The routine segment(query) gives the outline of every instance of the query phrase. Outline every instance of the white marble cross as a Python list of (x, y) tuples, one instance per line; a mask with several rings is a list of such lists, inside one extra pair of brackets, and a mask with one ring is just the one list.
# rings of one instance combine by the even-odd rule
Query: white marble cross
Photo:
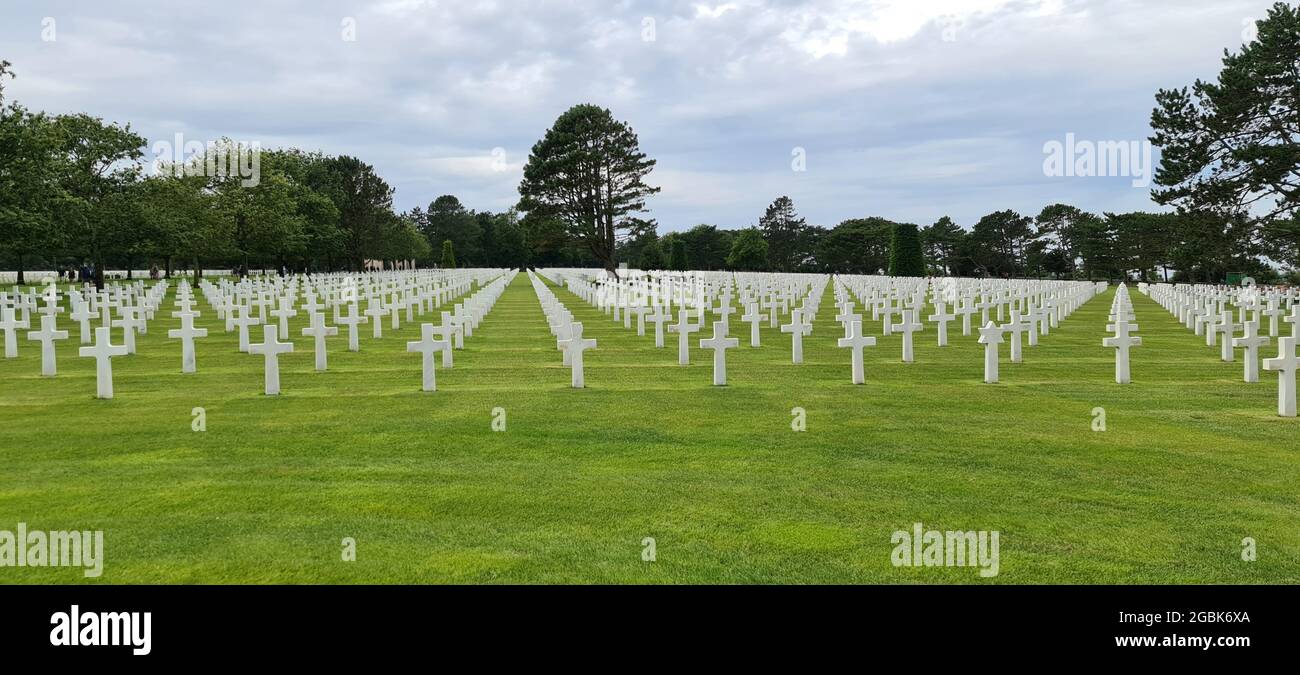
[(65, 312), (64, 308), (59, 306), (59, 294), (53, 283), (43, 295), (45, 306), (36, 311), (44, 315), (55, 315)]
[(906, 309), (901, 312), (901, 323), (892, 326), (892, 333), (903, 333), (902, 348), (902, 359), (904, 363), (910, 363), (914, 362), (914, 342), (913, 337), (914, 333), (923, 329), (923, 325), (915, 320), (914, 311), (910, 309)]
[(648, 320), (655, 325), (655, 348), (664, 348), (664, 324), (671, 320), (671, 316), (663, 305), (656, 305)]
[(442, 352), (442, 366), (445, 370), (453, 368), (454, 362), (454, 353), (455, 341), (460, 340), (463, 344), (463, 334), (452, 320), (450, 312), (444, 311), (440, 312), (441, 325), (436, 327), (434, 333), (441, 339), (447, 342), (452, 348), (447, 349)]
[(79, 348), (79, 356), (84, 357), (92, 357), (96, 359), (97, 389), (97, 397), (101, 399), (113, 399), (113, 374), (111, 362), (111, 358), (115, 356), (124, 356), (128, 353), (124, 345), (111, 345), (111, 327), (101, 326), (96, 329), (96, 343), (91, 347), (83, 346)]
[(454, 306), (454, 312), (448, 313), (444, 312), (444, 324), (448, 324), (454, 328), (452, 339), (454, 349), (464, 349), (464, 339), (471, 334), (472, 328), (472, 323), (462, 313), (462, 306), (458, 304)]
[(756, 348), (761, 346), (760, 329), (763, 322), (767, 320), (767, 316), (759, 311), (761, 306), (756, 302), (750, 302), (747, 307), (747, 311), (741, 318), (741, 320), (750, 324), (750, 346)]
[(778, 327), (779, 321), (779, 311), (784, 312), (784, 301), (779, 301), (774, 291), (762, 301), (763, 306), (768, 309), (767, 315), (770, 321), (769, 327), (774, 328)]
[(394, 331), (400, 328), (400, 310), (403, 305), (396, 292), (392, 297), (388, 307), (389, 314), (391, 321), (391, 327)]
[(938, 346), (943, 347), (948, 346), (948, 323), (956, 318), (956, 315), (947, 313), (945, 303), (939, 302), (935, 304), (935, 313), (927, 318), (930, 322), (937, 322)]
[(182, 339), (182, 373), (196, 373), (196, 361), (194, 339), (208, 336), (207, 328), (196, 328), (193, 323), (196, 313), (185, 311), (176, 313), (181, 319), (182, 324), (180, 329), (173, 329), (168, 331), (169, 339)]
[(280, 394), (279, 362), (279, 354), (294, 352), (294, 346), (292, 342), (278, 342), (278, 326), (273, 324), (263, 325), (264, 342), (259, 344), (249, 344), (248, 353), (255, 355), (263, 355), (265, 372), (264, 377), (264, 387), (266, 395), (271, 396)]
[(714, 349), (713, 385), (718, 386), (725, 386), (727, 382), (727, 373), (725, 353), (727, 349), (739, 347), (739, 338), (727, 337), (728, 325), (725, 320), (713, 322), (713, 337), (706, 339), (702, 339), (699, 343), (701, 349)]
[(358, 308), (356, 302), (348, 303), (349, 310), (347, 314), (337, 319), (335, 323), (348, 326), (348, 349), (352, 352), (359, 352), (359, 346), (358, 325), (362, 323), (366, 323), (369, 319), (358, 314)]
[(1291, 314), (1283, 318), (1284, 322), (1292, 324), (1292, 337), (1300, 338), (1300, 302), (1298, 302), (1291, 306)]
[(123, 327), (124, 345), (130, 354), (136, 354), (136, 347), (135, 332), (138, 325), (143, 319), (137, 320), (138, 310), (135, 306), (123, 306), (118, 309), (122, 318), (109, 322), (112, 327)]
[(54, 341), (68, 339), (69, 333), (65, 330), (57, 330), (56, 314), (48, 313), (41, 316), (41, 330), (28, 333), (28, 340), (37, 340), (41, 342), (42, 376), (57, 376), (56, 354)]
[(679, 333), (679, 365), (689, 365), (689, 351), (690, 333), (697, 332), (703, 327), (699, 324), (693, 324), (689, 322), (690, 311), (685, 309), (680, 309), (678, 316), (678, 323), (673, 325), (669, 326), (669, 331)]
[(1263, 364), (1265, 370), (1277, 372), (1279, 377), (1278, 400), (1278, 414), (1283, 417), (1297, 417), (1296, 381), (1297, 369), (1300, 364), (1296, 354), (1296, 347), (1297, 337), (1283, 337), (1278, 340), (1279, 355), (1274, 358), (1266, 359)]
[(1262, 314), (1269, 317), (1269, 337), (1275, 338), (1279, 336), (1279, 319), (1284, 313), (1279, 304), (1279, 296), (1276, 294), (1270, 294), (1267, 309), (1262, 310)]
[(999, 382), (999, 345), (1005, 341), (1003, 328), (998, 326), (993, 321), (989, 321), (979, 330), (980, 334), (979, 343), (985, 345), (984, 382), (991, 384)]
[(1027, 334), (1029, 346), (1037, 346), (1039, 342), (1039, 335), (1048, 327), (1047, 318), (1047, 313), (1044, 309), (1031, 303), (1024, 315), (1028, 323), (1028, 330)]
[(384, 306), (382, 300), (370, 300), (364, 314), (368, 316), (372, 325), (372, 337), (377, 339), (382, 338), (383, 332), (383, 323), (382, 318), (388, 315), (388, 311)]
[(17, 358), (18, 335), (16, 333), (17, 329), (28, 329), (30, 326), (28, 321), (20, 321), (16, 318), (14, 309), (7, 307), (0, 307), (0, 326), (0, 330), (4, 336), (4, 358)]
[(93, 332), (90, 326), (90, 320), (95, 318), (96, 314), (92, 312), (88, 302), (82, 302), (76, 303), (70, 316), (72, 320), (78, 322), (80, 340), (82, 344), (89, 344), (92, 342)]
[(854, 303), (850, 302), (846, 302), (841, 305), (841, 313), (833, 317), (836, 321), (841, 323), (845, 331), (845, 337), (848, 337), (851, 329), (851, 321), (862, 318), (853, 312)]
[(1010, 361), (1013, 363), (1021, 363), (1023, 360), (1023, 348), (1022, 337), (1024, 333), (1030, 330), (1030, 326), (1022, 320), (1019, 310), (1013, 309), (1010, 312), (1010, 318), (1008, 323), (1002, 327), (1003, 331), (1010, 334)]
[(569, 332), (573, 324), (571, 318), (559, 317), (559, 323), (556, 324), (554, 333), (557, 339), (556, 349), (562, 352), (562, 365), (566, 367), (571, 367), (571, 357), (566, 345), (567, 342), (570, 338)]
[(729, 316), (737, 312), (737, 311), (725, 298), (724, 301), (715, 309), (713, 313), (720, 316), (725, 329), (724, 333), (729, 331)]
[(292, 307), (293, 302), (293, 298), (289, 296), (281, 296), (278, 301), (278, 308), (269, 313), (278, 319), (279, 333), (288, 336), (289, 332), (288, 319), (298, 314), (298, 311)]
[(1220, 339), (1221, 353), (1221, 360), (1224, 362), (1234, 362), (1234, 357), (1233, 336), (1238, 324), (1234, 323), (1232, 311), (1228, 310), (1221, 311), (1219, 323), (1215, 324), (1214, 330), (1223, 335)]
[(852, 320), (850, 323), (849, 336), (838, 340), (838, 347), (851, 349), (852, 377), (852, 384), (859, 385), (865, 383), (864, 348), (876, 346), (876, 338), (864, 336), (862, 332), (863, 322), (859, 320)]
[(435, 354), (440, 351), (447, 354), (452, 350), (450, 342), (444, 339), (435, 339), (436, 327), (429, 322), (421, 325), (421, 340), (407, 343), (407, 352), (420, 352), (422, 356), (423, 391), (429, 392), (436, 391)]
[(238, 334), (239, 342), (238, 351), (248, 353), (250, 345), (249, 342), (250, 338), (249, 331), (250, 327), (261, 323), (260, 319), (251, 316), (249, 307), (245, 305), (238, 305), (238, 317), (230, 320), (238, 329)]
[(596, 339), (583, 339), (583, 323), (572, 323), (569, 330), (569, 337), (565, 342), (565, 348), (570, 357), (571, 377), (571, 387), (576, 388), (585, 388), (584, 362), (584, 352), (589, 349), (595, 349), (597, 345)]
[(1262, 336), (1258, 334), (1259, 325), (1258, 321), (1251, 320), (1244, 323), (1243, 328), (1244, 332), (1243, 337), (1232, 339), (1232, 347), (1243, 349), (1244, 371), (1244, 381), (1248, 383), (1254, 383), (1259, 381), (1259, 348), (1266, 346), (1271, 343), (1271, 338), (1267, 336)]
[(310, 327), (302, 329), (302, 335), (314, 338), (315, 371), (324, 373), (327, 369), (327, 348), (326, 337), (338, 335), (338, 326), (325, 326), (325, 314), (318, 312), (310, 312)]
[(1215, 347), (1218, 332), (1216, 326), (1220, 315), (1214, 311), (1214, 303), (1211, 303), (1197, 319), (1197, 324), (1201, 329), (1203, 334), (1206, 339), (1206, 347)]
[(962, 317), (962, 332), (963, 336), (967, 336), (971, 335), (971, 321), (972, 315), (978, 311), (972, 298), (966, 298), (954, 311)]
[(1118, 384), (1127, 384), (1131, 383), (1130, 368), (1130, 348), (1142, 345), (1142, 338), (1132, 335), (1130, 331), (1137, 331), (1139, 327), (1120, 319), (1108, 328), (1116, 332), (1115, 336), (1103, 339), (1103, 346), (1115, 348), (1116, 352), (1115, 378)]
[(791, 314), (791, 323), (780, 327), (781, 332), (791, 334), (792, 344), (792, 362), (795, 364), (803, 364), (803, 336), (811, 333), (811, 326), (804, 322), (802, 309), (794, 309)]
[(647, 313), (650, 311), (649, 308), (643, 305), (633, 305), (628, 311), (636, 316), (636, 328), (638, 336), (645, 336), (646, 326), (645, 327)]

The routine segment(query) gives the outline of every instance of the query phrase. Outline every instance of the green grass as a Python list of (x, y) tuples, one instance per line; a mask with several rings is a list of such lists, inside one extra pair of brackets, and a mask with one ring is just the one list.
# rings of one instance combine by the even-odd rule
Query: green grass
[[(948, 349), (935, 347), (933, 326), (918, 337), (915, 364), (902, 364), (897, 335), (867, 351), (867, 386), (854, 387), (829, 291), (800, 366), (791, 365), (789, 336), (764, 328), (762, 349), (747, 348), (748, 324), (732, 323), (744, 346), (729, 353), (729, 387), (712, 388), (710, 353), (692, 349), (692, 366), (678, 367), (673, 335), (663, 351), (560, 289), (556, 291), (600, 346), (587, 354), (587, 390), (573, 390), (526, 275), (519, 275), (429, 394), (420, 392), (419, 356), (403, 351), (419, 322), (375, 342), (364, 327), (360, 354), (346, 352), (346, 336), (331, 339), (330, 372), (314, 373), (310, 339), (295, 337), (298, 351), (282, 358), (282, 397), (262, 397), (262, 358), (236, 353), (236, 333), (223, 333), (210, 306), (201, 306), (211, 337), (198, 343), (198, 374), (181, 376), (179, 342), (165, 339), (171, 303), (139, 341), (139, 355), (114, 360), (116, 400), (96, 401), (93, 360), (76, 358), (77, 336), (59, 345), (59, 377), (40, 378), (38, 343), (24, 341), (17, 360), (0, 360), (0, 526), (105, 531), (104, 583), (622, 583), (1271, 583), (1300, 581), (1300, 425), (1275, 416), (1275, 376), (1253, 385), (1149, 299), (1133, 294), (1144, 345), (1134, 352), (1133, 386), (1113, 384), (1113, 352), (1100, 346), (1110, 294), (1091, 300), (1015, 365), (1002, 362), (1002, 385), (982, 384), (982, 347), (955, 327)], [(1001, 575), (988, 581), (971, 568), (894, 568), (889, 535), (916, 522), (934, 528), (1001, 532)], [(87, 583), (79, 571), (64, 568), (0, 568), (0, 583)], [(1240, 560), (1242, 538), (1258, 540), (1258, 562)], [(791, 431), (791, 408), (807, 409), (808, 431)], [(206, 408), (207, 432), (191, 432), (191, 409)], [(340, 561), (343, 537), (357, 540), (357, 562)], [(1092, 432), (1092, 409), (1105, 407), (1109, 431)], [(508, 431), (492, 432), (492, 409), (505, 408)], [(657, 562), (640, 560), (645, 536), (657, 541)]]

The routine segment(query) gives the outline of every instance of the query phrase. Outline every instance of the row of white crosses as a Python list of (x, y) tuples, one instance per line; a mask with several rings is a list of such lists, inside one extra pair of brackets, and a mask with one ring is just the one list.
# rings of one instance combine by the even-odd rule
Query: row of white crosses
[[(1003, 335), (1010, 333), (1010, 362), (1023, 363), (1023, 345), (1022, 334), (1027, 334), (1029, 346), (1037, 346), (1039, 336), (1048, 334), (1050, 328), (1056, 326), (1086, 302), (1105, 290), (1107, 284), (1086, 282), (1057, 282), (1060, 286), (1054, 291), (1044, 294), (1039, 291), (1037, 295), (1037, 306), (1033, 301), (1022, 305), (1026, 311), (1012, 307), (1009, 311), (1009, 322), (1002, 326), (990, 320), (980, 330), (979, 343), (985, 346), (985, 383), (993, 384), (1000, 382), (999, 345), (1005, 341)], [(1021, 303), (1035, 295), (1034, 291), (1014, 293)], [(987, 313), (989, 300), (985, 300), (982, 310)], [(1000, 316), (1002, 308), (1000, 303), (997, 308)], [(1031, 287), (1036, 282), (1027, 282)]]
[[(470, 273), (450, 273), (423, 271), (381, 272), (362, 275), (332, 275), (277, 277), (206, 284), (202, 287), (206, 298), (225, 322), (227, 331), (238, 329), (239, 351), (262, 356), (265, 370), (264, 390), (268, 396), (279, 394), (279, 355), (294, 351), (293, 342), (280, 342), (281, 335), (288, 340), (288, 319), (298, 315), (298, 295), (304, 297), (302, 308), (310, 324), (302, 330), (302, 335), (313, 339), (314, 366), (317, 373), (328, 370), (328, 338), (339, 335), (341, 324), (348, 327), (348, 350), (360, 351), (358, 325), (371, 321), (373, 338), (381, 340), (384, 318), (389, 317), (391, 328), (399, 328), (403, 310), (408, 321), (413, 321), (417, 311), (422, 315), (470, 289), (472, 284), (498, 273), (489, 270)], [(446, 335), (456, 348), (463, 348), (463, 339), (482, 318), (480, 312), (485, 296), (480, 288), (479, 303), (456, 304), (454, 313), (442, 312), (443, 325), (433, 331)], [(249, 328), (262, 324), (263, 343), (250, 343)], [(334, 325), (328, 325), (325, 311), (332, 309)], [(364, 316), (357, 311), (363, 298), (367, 306)], [(426, 384), (432, 382), (432, 371), (425, 373)], [(449, 350), (443, 366), (450, 367)]]
[[(165, 281), (146, 288), (142, 280), (125, 284), (113, 284), (98, 292), (87, 285), (69, 289), (66, 294), (72, 310), (68, 317), (79, 325), (80, 340), (83, 345), (94, 345), (80, 347), (79, 356), (97, 359), (97, 395), (102, 398), (112, 398), (112, 376), (111, 357), (135, 353), (135, 331), (144, 333), (168, 287)], [(69, 331), (58, 329), (58, 317), (67, 310), (60, 305), (62, 296), (53, 278), (46, 280), (43, 289), (16, 289), (9, 293), (0, 293), (0, 331), (4, 338), (4, 354), (6, 358), (16, 358), (18, 349), (17, 330), (30, 329), (34, 314), (39, 314), (40, 329), (28, 332), (27, 339), (40, 342), (42, 376), (54, 378), (58, 374), (56, 342), (70, 338)], [(123, 345), (112, 345), (112, 330), (115, 326), (124, 329)], [(91, 321), (100, 318), (101, 325), (92, 329)], [(115, 307), (120, 318), (112, 318)]]
[[(129, 326), (131, 330), (147, 331), (147, 320), (152, 319), (162, 293), (166, 292), (166, 281), (146, 290), (143, 282), (133, 282), (126, 285), (114, 285), (98, 292), (89, 287), (69, 289), (67, 293), (72, 310), (68, 317), (79, 325), (81, 344), (90, 344), (94, 333), (91, 322), (98, 317), (103, 325), (112, 327)], [(53, 279), (48, 279), (43, 288), (17, 289), (10, 293), (0, 293), (0, 330), (4, 331), (5, 358), (16, 358), (18, 349), (17, 330), (31, 328), (35, 314), (56, 319), (68, 310), (60, 305), (62, 296)], [(119, 319), (113, 319), (113, 309), (118, 309)]]
[[(1262, 360), (1264, 370), (1278, 373), (1278, 414), (1284, 417), (1296, 417), (1297, 340), (1300, 336), (1300, 296), (1295, 288), (1279, 288), (1250, 285), (1238, 287), (1214, 285), (1166, 284), (1140, 284), (1138, 289), (1163, 307), (1198, 336), (1204, 336), (1208, 347), (1218, 345), (1222, 362), (1234, 362), (1236, 349), (1242, 349), (1244, 383), (1259, 382), (1260, 350), (1277, 338), (1278, 353), (1276, 357)], [(1290, 336), (1281, 336), (1282, 323), (1291, 323)], [(1261, 334), (1264, 319), (1268, 320), (1268, 335)], [(1242, 331), (1241, 337), (1235, 336), (1238, 329)]]
[[(436, 391), (435, 353), (444, 352), (444, 367), (451, 368), (451, 349), (462, 349), (464, 337), (468, 336), (492, 307), (512, 275), (507, 275), (485, 286), (464, 302), (455, 306), (455, 314), (442, 312), (443, 325), (421, 324), (421, 340), (407, 343), (407, 351), (422, 353), (423, 390)], [(390, 272), (380, 282), (378, 290), (372, 285), (363, 283), (363, 291), (368, 299), (367, 317), (373, 320), (375, 338), (382, 338), (382, 317), (390, 316), (394, 329), (400, 327), (400, 313), (405, 309), (408, 320), (412, 320), (416, 307), (422, 315), (431, 300), (435, 309), (447, 294), (469, 289), (468, 280), (447, 286), (434, 283), (412, 282), (411, 277), (420, 273)], [(338, 334), (338, 326), (327, 326), (322, 309), (334, 305), (337, 317), (349, 326), (349, 350), (360, 351), (354, 329), (361, 321), (357, 316), (357, 286), (346, 281), (342, 283), (306, 284), (304, 309), (308, 312), (310, 325), (302, 330), (303, 335), (314, 339), (315, 370), (320, 373), (327, 369), (326, 338)], [(240, 305), (241, 313), (233, 322), (241, 328), (241, 349), (264, 358), (264, 390), (266, 395), (279, 395), (279, 355), (294, 351), (293, 343), (279, 341), (281, 327), (289, 316), (294, 316), (294, 280), (290, 282), (290, 293), (278, 296), (277, 309), (268, 313), (278, 320), (263, 325), (264, 342), (257, 344), (246, 344), (246, 328), (256, 320), (250, 317), (247, 306)], [(346, 303), (350, 311), (346, 317), (340, 316), (337, 308)], [(318, 293), (328, 299), (323, 305), (318, 300)], [(263, 308), (270, 303), (264, 301), (259, 303)]]
[(556, 348), (562, 352), (562, 363), (571, 369), (571, 388), (585, 388), (585, 351), (597, 348), (597, 340), (584, 337), (584, 327), (582, 323), (573, 321), (573, 315), (551, 291), (540, 274), (529, 271), (530, 281), (542, 307), (551, 333), (556, 339)]
[(465, 331), (472, 331), (493, 307), (517, 272), (511, 271), (504, 276), (493, 281), (478, 291), (464, 302), (465, 321), (453, 322), (448, 312), (443, 312), (443, 326), (426, 323), (421, 324), (421, 339), (407, 343), (407, 352), (422, 354), (422, 390), (426, 392), (436, 391), (436, 354), (442, 353), (443, 368), (450, 369), (453, 365), (452, 353), (454, 348), (462, 348)]
[[(240, 350), (263, 356), (268, 364), (264, 389), (269, 393), (279, 392), (278, 356), (292, 350), (292, 344), (279, 341), (282, 334), (287, 339), (287, 319), (298, 314), (295, 298), (302, 293), (310, 322), (302, 335), (314, 338), (317, 371), (327, 369), (326, 337), (337, 335), (338, 327), (327, 325), (321, 310), (333, 306), (336, 323), (350, 323), (350, 350), (359, 350), (355, 333), (357, 297), (363, 297), (392, 314), (392, 326), (398, 326), (399, 314), (404, 308), (409, 321), (415, 308), (422, 313), (471, 290), (472, 285), (501, 274), (493, 269), (449, 272), (431, 271), (354, 275), (331, 275), (249, 278), (239, 281), (201, 282), (200, 288), (228, 329), (240, 330)], [(97, 359), (97, 397), (113, 398), (112, 359), (136, 353), (136, 335), (147, 333), (149, 321), (153, 320), (169, 290), (167, 280), (148, 286), (142, 281), (110, 284), (98, 292), (87, 284), (66, 292), (71, 310), (68, 317), (80, 325), (81, 343), (94, 345), (80, 348), (80, 356)], [(41, 341), (43, 375), (57, 375), (54, 342), (70, 337), (57, 327), (57, 316), (64, 311), (56, 285), (51, 280), (43, 289), (20, 289), (0, 294), (0, 331), (5, 341), (5, 356), (17, 357), (17, 329), (28, 329), (34, 314), (41, 314), (41, 330), (29, 333), (29, 339)], [(181, 341), (182, 374), (196, 372), (195, 340), (207, 336), (207, 330), (194, 325), (196, 299), (187, 281), (177, 286), (175, 317), (181, 320), (181, 328), (170, 330), (167, 337)], [(487, 296), (480, 293), (478, 301), (456, 306), (454, 317), (443, 311), (443, 332), (454, 332), (457, 349), (463, 347), (463, 337), (482, 319)], [(264, 323), (264, 341), (256, 346), (249, 342), (248, 328)], [(122, 329), (122, 344), (113, 344), (113, 329)], [(352, 310), (347, 318), (340, 315), (340, 308), (346, 305)], [(100, 326), (90, 325), (98, 318)]]
[[(1085, 282), (948, 279), (936, 280), (836, 275), (834, 282), (836, 317), (845, 332), (838, 345), (851, 351), (854, 383), (865, 382), (863, 350), (875, 344), (875, 338), (865, 334), (865, 317), (854, 312), (860, 299), (863, 310), (871, 308), (871, 321), (882, 321), (882, 335), (901, 334), (903, 362), (915, 361), (915, 335), (925, 330), (925, 320), (935, 323), (938, 345), (948, 345), (948, 324), (961, 318), (963, 335), (970, 335), (973, 315), (986, 325), (980, 332), (988, 354), (986, 380), (997, 382), (998, 347), (1010, 333), (1012, 363), (1023, 361), (1023, 343), (1033, 346), (1063, 319), (1106, 286)], [(599, 270), (548, 270), (543, 272), (596, 308), (620, 321), (630, 329), (633, 315), (637, 317), (638, 335), (645, 335), (644, 320), (654, 323), (656, 347), (664, 347), (664, 325), (670, 321), (669, 306), (678, 306), (677, 323), (668, 325), (668, 332), (678, 334), (678, 362), (688, 365), (691, 335), (707, 325), (705, 311), (715, 313), (714, 335), (701, 341), (701, 348), (714, 349), (714, 382), (725, 382), (725, 351), (732, 347), (728, 334), (730, 315), (737, 313), (731, 302), (737, 295), (744, 312), (738, 318), (750, 324), (750, 347), (760, 347), (760, 327), (764, 321), (790, 335), (792, 363), (803, 363), (804, 338), (810, 335), (822, 295), (830, 278), (805, 275), (736, 274), (699, 272), (683, 273), (644, 273), (624, 270), (618, 279)], [(779, 323), (778, 317), (789, 309), (789, 323)], [(934, 314), (925, 315), (928, 303), (934, 304)], [(1008, 317), (1006, 325), (993, 323)]]
[(1135, 317), (1127, 285), (1121, 284), (1116, 291), (1112, 303), (1107, 330), (1116, 333), (1111, 337), (1104, 338), (1102, 342), (1103, 346), (1115, 349), (1115, 379), (1118, 384), (1127, 384), (1131, 383), (1130, 352), (1131, 348), (1141, 346), (1143, 338), (1131, 335), (1140, 328), (1134, 323)]
[[(1000, 345), (1010, 336), (1010, 361), (1022, 363), (1025, 345), (1034, 346), (1066, 317), (1105, 287), (1085, 282), (954, 279), (921, 279), (842, 275), (836, 277), (836, 318), (845, 330), (838, 346), (852, 350), (853, 382), (860, 385), (865, 378), (862, 369), (862, 349), (875, 345), (875, 338), (865, 334), (865, 316), (854, 312), (860, 303), (863, 310), (871, 309), (871, 321), (881, 321), (881, 335), (901, 334), (902, 360), (907, 364), (915, 361), (915, 334), (925, 331), (925, 321), (935, 324), (937, 345), (945, 348), (949, 343), (949, 323), (961, 318), (963, 336), (971, 336), (973, 319), (977, 316), (981, 324), (979, 343), (985, 345), (985, 382), (999, 382)], [(933, 313), (926, 314), (926, 305), (934, 305)], [(1005, 316), (1009, 322), (1000, 325)]]
[(836, 304), (840, 312), (835, 317), (845, 329), (845, 336), (837, 340), (837, 347), (851, 349), (851, 375), (853, 385), (865, 385), (865, 367), (864, 348), (875, 346), (877, 341), (875, 337), (865, 335), (863, 331), (863, 322), (861, 316), (853, 312), (856, 305), (851, 299), (851, 293), (846, 285), (837, 277), (835, 281), (834, 291), (836, 295)]
[[(646, 320), (654, 325), (656, 348), (664, 348), (664, 331), (677, 334), (679, 365), (689, 365), (692, 335), (708, 325), (707, 314), (713, 314), (712, 336), (698, 340), (699, 348), (713, 350), (713, 382), (722, 387), (727, 381), (726, 350), (739, 347), (739, 338), (730, 338), (731, 316), (740, 313), (733, 301), (746, 311), (738, 317), (750, 325), (750, 347), (761, 347), (760, 329), (764, 321), (775, 327), (779, 325), (779, 316), (799, 298), (803, 298), (799, 307), (790, 312), (790, 323), (782, 326), (781, 331), (791, 334), (793, 363), (803, 363), (802, 341), (809, 332), (828, 278), (805, 275), (746, 275), (714, 272), (660, 273), (626, 272), (618, 279), (599, 270), (543, 270), (542, 275), (552, 276), (589, 304), (620, 321), (628, 330), (635, 315), (637, 335), (644, 337)], [(674, 304), (677, 308), (677, 323), (670, 324)]]

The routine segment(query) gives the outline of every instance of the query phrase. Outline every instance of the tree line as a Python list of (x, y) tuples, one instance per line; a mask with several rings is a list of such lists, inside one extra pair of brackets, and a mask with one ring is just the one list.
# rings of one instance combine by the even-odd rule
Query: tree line
[(783, 196), (775, 201), (753, 227), (732, 231), (706, 224), (660, 236), (652, 229), (619, 245), (619, 258), (643, 269), (761, 271), (900, 275), (1024, 277), (1067, 279), (1140, 279), (1154, 281), (1222, 281), (1228, 274), (1243, 273), (1258, 279), (1273, 279), (1279, 274), (1267, 260), (1296, 262), (1295, 249), (1284, 240), (1261, 237), (1244, 221), (1224, 221), (1205, 215), (1137, 212), (1092, 214), (1067, 204), (1051, 204), (1032, 217), (1008, 209), (983, 216), (967, 230), (946, 216), (925, 227), (874, 217), (848, 219), (831, 228), (808, 224), (796, 211), (791, 199)]

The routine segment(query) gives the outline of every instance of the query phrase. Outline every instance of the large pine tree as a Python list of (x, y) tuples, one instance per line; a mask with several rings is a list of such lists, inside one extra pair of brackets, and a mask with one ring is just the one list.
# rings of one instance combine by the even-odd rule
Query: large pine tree
[(635, 236), (654, 224), (631, 216), (645, 211), (645, 199), (661, 190), (643, 181), (656, 164), (639, 149), (639, 140), (629, 125), (614, 118), (609, 110), (582, 103), (565, 112), (532, 148), (520, 187), (520, 210), (536, 216), (552, 216), (564, 223), (570, 236), (585, 244), (610, 273), (616, 274), (616, 250), (619, 239)]
[(1277, 2), (1257, 25), (1257, 38), (1235, 53), (1225, 51), (1222, 70), (1215, 82), (1196, 81), (1190, 89), (1159, 90), (1151, 121), (1154, 134), (1150, 140), (1161, 149), (1161, 160), (1151, 197), (1158, 203), (1176, 205), (1180, 210), (1210, 212), (1228, 219), (1244, 214), (1255, 214), (1253, 219), (1266, 227), (1300, 216), (1300, 9)]
[(782, 196), (773, 202), (767, 209), (757, 225), (768, 245), (768, 256), (770, 265), (773, 270), (783, 272), (794, 271), (802, 261), (799, 251), (802, 231), (807, 227), (806, 221), (796, 213), (793, 202), (788, 196)]
[(899, 223), (894, 225), (891, 238), (889, 270), (889, 275), (899, 277), (920, 277), (925, 276), (925, 265), (920, 235), (916, 225)]

